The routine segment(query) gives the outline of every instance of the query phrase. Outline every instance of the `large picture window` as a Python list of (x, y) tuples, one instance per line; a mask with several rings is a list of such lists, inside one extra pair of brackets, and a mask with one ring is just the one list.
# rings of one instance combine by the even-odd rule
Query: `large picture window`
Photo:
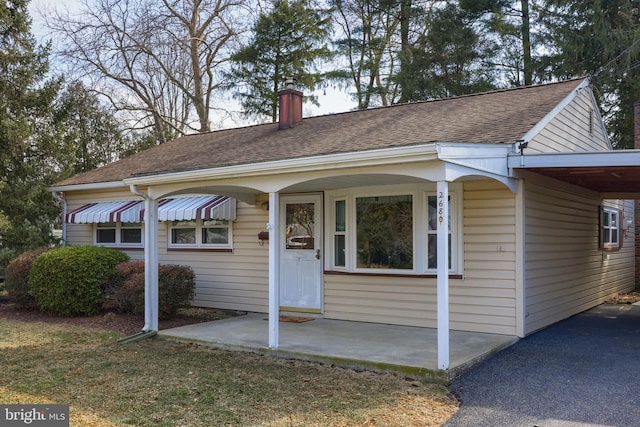
[[(435, 185), (416, 185), (409, 186), (386, 186), (383, 193), (380, 188), (357, 188), (326, 193), (329, 199), (327, 236), (328, 252), (332, 254), (326, 261), (326, 268), (342, 272), (385, 274), (437, 274), (437, 223), (438, 201), (435, 192)], [(451, 274), (461, 274), (461, 239), (459, 227), (462, 222), (458, 219), (461, 214), (460, 185), (451, 184), (448, 203), (449, 213), (449, 242), (448, 265)]]
[(411, 195), (356, 197), (355, 201), (356, 209), (356, 232), (357, 268), (406, 269), (413, 270), (413, 203)]

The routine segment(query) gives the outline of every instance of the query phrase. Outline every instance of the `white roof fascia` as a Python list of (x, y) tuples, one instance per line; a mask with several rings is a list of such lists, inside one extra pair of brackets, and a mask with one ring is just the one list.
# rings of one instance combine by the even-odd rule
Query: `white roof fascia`
[(338, 170), (348, 168), (412, 163), (416, 162), (437, 160), (438, 156), (436, 143), (427, 144), (405, 147), (397, 147), (382, 149), (299, 158), (213, 168), (126, 178), (123, 182), (127, 185), (152, 185), (213, 179), (235, 178), (239, 176), (246, 177), (257, 177), (278, 174), (311, 172), (321, 170)]
[(579, 95), (582, 90), (590, 85), (589, 81), (585, 78), (583, 82), (548, 113), (546, 114), (544, 118), (540, 121), (523, 136), (523, 140), (526, 142), (530, 141), (534, 136), (538, 134), (541, 130), (549, 124), (551, 120), (557, 116), (561, 111)]
[(87, 191), (98, 190), (113, 189), (117, 188), (126, 187), (123, 181), (113, 181), (109, 182), (91, 183), (73, 185), (53, 186), (47, 187), (48, 191), (55, 192), (78, 191), (89, 190)]
[(515, 150), (515, 144), (508, 144), (500, 143), (496, 144), (476, 143), (438, 143), (439, 159), (446, 162), (463, 166), (495, 176), (496, 175), (505, 177), (509, 176), (509, 171), (507, 165), (507, 156)]
[(612, 151), (590, 152), (552, 153), (541, 153), (522, 155), (515, 153), (511, 153), (508, 158), (508, 167), (511, 169), (557, 167), (590, 167), (635, 166), (640, 165), (640, 150), (610, 150)]

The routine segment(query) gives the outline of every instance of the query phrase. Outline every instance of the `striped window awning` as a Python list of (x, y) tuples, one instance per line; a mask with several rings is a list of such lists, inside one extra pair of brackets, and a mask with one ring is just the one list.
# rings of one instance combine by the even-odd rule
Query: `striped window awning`
[[(204, 219), (236, 220), (236, 200), (227, 196), (208, 195), (203, 196), (172, 198), (159, 200), (158, 217), (159, 221), (172, 221)], [(67, 213), (65, 223), (106, 223), (111, 222), (134, 223), (142, 222), (144, 217), (144, 202), (137, 200), (129, 201), (114, 201), (89, 203)]]

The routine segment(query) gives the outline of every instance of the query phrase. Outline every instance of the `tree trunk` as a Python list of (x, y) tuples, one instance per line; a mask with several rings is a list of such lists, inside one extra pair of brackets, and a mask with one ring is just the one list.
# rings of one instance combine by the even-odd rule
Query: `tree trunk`
[(411, 12), (412, 0), (400, 0), (401, 9), (400, 10), (400, 24), (401, 46), (401, 50), (399, 58), (400, 62), (400, 75), (401, 77), (399, 82), (401, 94), (400, 96), (399, 103), (404, 103), (409, 101), (409, 87), (408, 82), (410, 81), (409, 68), (410, 70), (411, 57), (409, 41), (409, 33)]
[(522, 20), (522, 29), (523, 61), (524, 71), (523, 69), (524, 79), (524, 85), (531, 85), (533, 82), (533, 66), (531, 54), (530, 28), (529, 13), (529, 0), (521, 0)]

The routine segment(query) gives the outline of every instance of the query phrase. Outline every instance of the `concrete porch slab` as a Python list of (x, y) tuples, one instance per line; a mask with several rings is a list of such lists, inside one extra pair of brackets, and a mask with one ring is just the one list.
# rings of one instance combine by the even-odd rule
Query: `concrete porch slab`
[(416, 378), (443, 383), (447, 383), (465, 370), (497, 352), (515, 343), (518, 339), (514, 336), (456, 331), (450, 331), (450, 368), (445, 371), (437, 369), (437, 333), (436, 329), (358, 322), (318, 319), (302, 323), (280, 322), (280, 343), (277, 349), (268, 349), (268, 324), (265, 314), (253, 314), (159, 331), (160, 338), (201, 344), (224, 349), (256, 352), (269, 355), (335, 364), (340, 366), (384, 372), (393, 372)]

